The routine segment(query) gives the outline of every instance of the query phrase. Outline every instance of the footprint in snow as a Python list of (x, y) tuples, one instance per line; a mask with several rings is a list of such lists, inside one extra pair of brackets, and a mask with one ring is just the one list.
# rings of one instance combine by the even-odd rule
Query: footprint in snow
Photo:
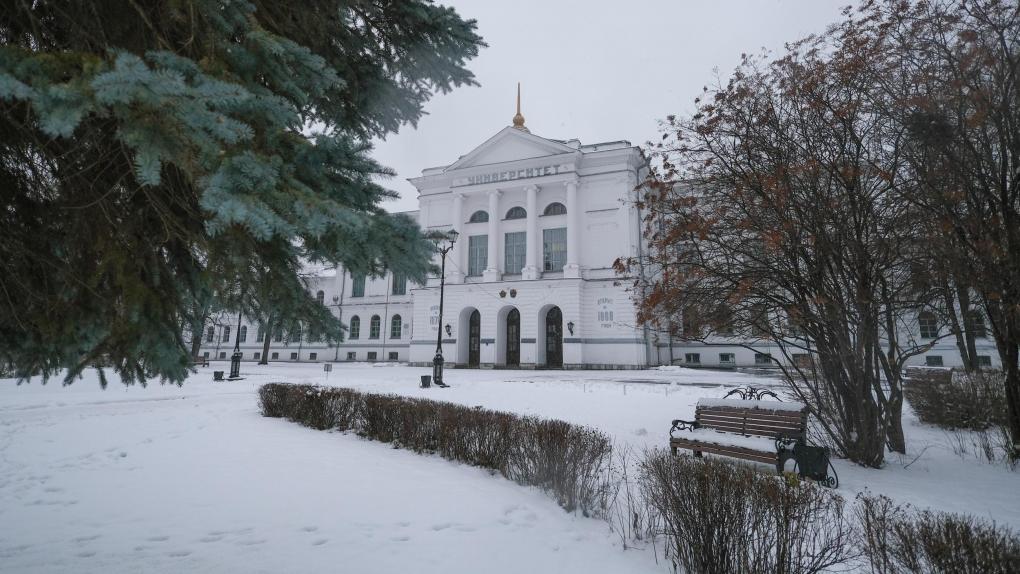
[(328, 539), (319, 539), (311, 543), (314, 546), (320, 546), (326, 544), (328, 541)]
[(163, 542), (167, 541), (171, 537), (163, 535), (161, 536), (155, 536), (145, 539), (151, 542)]
[(305, 526), (301, 528), (301, 531), (308, 533), (316, 532), (319, 528), (316, 526)]
[(410, 540), (410, 536), (397, 536), (399, 537), (394, 537), (390, 539), (391, 541), (398, 542), (405, 542)]
[(167, 556), (171, 557), (180, 558), (190, 556), (192, 551), (182, 550), (181, 551), (177, 551), (167, 552)]
[(73, 539), (74, 542), (79, 543), (87, 542), (95, 540), (101, 537), (101, 535), (97, 534), (96, 535), (84, 536), (77, 537)]

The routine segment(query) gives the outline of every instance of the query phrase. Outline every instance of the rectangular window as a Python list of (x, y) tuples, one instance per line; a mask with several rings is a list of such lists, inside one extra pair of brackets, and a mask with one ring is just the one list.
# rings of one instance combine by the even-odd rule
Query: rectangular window
[(261, 354), (260, 352), (256, 352), (255, 354), (254, 352), (254, 359), (256, 360), (260, 360), (261, 358)]
[(366, 279), (364, 275), (360, 275), (356, 276), (352, 276), (352, 297), (364, 297), (365, 289), (365, 285)]
[(309, 360), (315, 361), (316, 359), (317, 361), (317, 353), (310, 353), (309, 356)]
[(208, 359), (210, 355), (208, 351), (203, 353), (203, 357), (206, 359)]
[(225, 343), (229, 342), (230, 338), (231, 330), (229, 326), (225, 326), (223, 329), (221, 342)]
[(725, 365), (735, 365), (735, 353), (719, 353), (719, 360), (720, 364)]
[(367, 359), (369, 360), (373, 360), (377, 359), (377, 352), (373, 352), (371, 351), (367, 353)]
[(508, 274), (520, 274), (526, 262), (526, 232), (513, 232), (505, 234), (505, 240), (504, 251), (505, 257), (504, 272)]
[(215, 331), (214, 327), (209, 327), (206, 334), (206, 342), (213, 342), (215, 333)]
[(350, 361), (356, 360), (356, 352), (350, 351), (352, 352), (347, 352), (347, 360), (352, 360)]
[(226, 352), (220, 352), (219, 357), (221, 359), (226, 359)]
[(978, 355), (976, 358), (977, 365), (981, 367), (992, 367), (992, 361), (991, 356), (987, 355)]
[(273, 360), (277, 360), (279, 357), (279, 353), (277, 352), (273, 352), (271, 355), (271, 359)]
[(392, 276), (392, 295), (406, 295), (407, 276), (402, 273), (394, 273)]
[(265, 333), (265, 328), (264, 326), (260, 326), (257, 333), (257, 337), (256, 342), (260, 342), (260, 343), (264, 341)]
[(768, 366), (772, 364), (772, 358), (770, 354), (762, 353), (755, 353), (755, 364), (759, 366)]
[(792, 355), (792, 360), (794, 365), (799, 368), (811, 368), (812, 362), (810, 354), (806, 353), (796, 353)]
[(700, 364), (700, 353), (685, 353), (685, 362), (689, 364)]
[(925, 357), (926, 366), (935, 367), (939, 367), (943, 366), (943, 357), (939, 355), (929, 355)]
[(398, 360), (399, 356), (399, 352), (389, 352), (388, 355), (388, 359), (394, 361)]
[(298, 353), (294, 352), (293, 352), (291, 353), (290, 354), (290, 359), (293, 360), (298, 360)]
[(468, 276), (480, 276), (487, 265), (487, 245), (488, 239), (487, 235), (469, 236), (468, 253), (469, 260), (468, 265)]
[(238, 338), (240, 343), (245, 343), (247, 338), (247, 326), (242, 326), (239, 331)]
[(562, 271), (566, 261), (566, 228), (543, 229), (543, 271)]

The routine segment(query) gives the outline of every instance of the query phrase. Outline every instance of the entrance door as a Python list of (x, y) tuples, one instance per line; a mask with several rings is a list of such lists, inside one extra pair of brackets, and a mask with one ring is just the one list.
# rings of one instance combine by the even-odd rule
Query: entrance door
[(509, 367), (520, 367), (520, 314), (517, 309), (513, 309), (507, 314), (506, 335), (506, 365)]
[(552, 368), (559, 368), (563, 366), (562, 345), (562, 315), (561, 311), (558, 307), (554, 307), (548, 311), (546, 318), (546, 366)]
[(469, 346), (468, 367), (478, 367), (480, 364), (480, 314), (478, 310), (474, 310), (471, 315), (469, 321)]

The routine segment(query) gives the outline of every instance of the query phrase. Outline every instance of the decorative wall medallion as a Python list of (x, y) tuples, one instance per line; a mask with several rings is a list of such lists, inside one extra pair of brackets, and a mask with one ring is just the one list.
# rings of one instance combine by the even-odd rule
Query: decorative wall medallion
[(511, 298), (515, 298), (517, 294), (517, 293), (516, 289), (511, 288), (509, 291), (510, 296)]

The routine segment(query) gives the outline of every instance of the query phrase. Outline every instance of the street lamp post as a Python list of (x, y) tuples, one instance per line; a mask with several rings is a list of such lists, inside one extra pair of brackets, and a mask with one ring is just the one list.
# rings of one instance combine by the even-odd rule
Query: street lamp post
[(235, 346), (234, 351), (231, 357), (231, 370), (228, 379), (231, 380), (238, 380), (242, 377), (239, 376), (239, 371), (242, 354), (239, 349), (242, 314), (239, 310), (237, 330), (235, 334)]
[(442, 381), (443, 373), (444, 359), (442, 354), (443, 312), (445, 289), (445, 260), (447, 255), (452, 249), (459, 235), (455, 229), (448, 232), (433, 234), (431, 238), (435, 245), (441, 257), (440, 292), (440, 299), (439, 314), (437, 326), (437, 343), (436, 352), (433, 362), (433, 379), (436, 386), (444, 388), (449, 386)]

